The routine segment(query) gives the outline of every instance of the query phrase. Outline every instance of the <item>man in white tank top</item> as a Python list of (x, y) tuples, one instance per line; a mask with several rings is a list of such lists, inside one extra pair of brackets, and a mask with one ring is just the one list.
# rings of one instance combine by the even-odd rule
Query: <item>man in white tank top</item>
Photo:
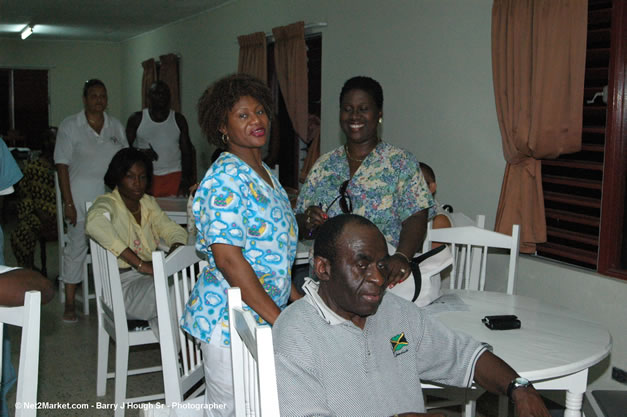
[(183, 115), (170, 109), (170, 92), (166, 82), (158, 81), (151, 85), (148, 94), (148, 107), (131, 115), (127, 121), (126, 132), (129, 145), (139, 149), (144, 150), (153, 160), (154, 169), (151, 194), (156, 197), (179, 195), (186, 195), (190, 186), (195, 183), (195, 173), (193, 169), (193, 146), (190, 140), (187, 121)]

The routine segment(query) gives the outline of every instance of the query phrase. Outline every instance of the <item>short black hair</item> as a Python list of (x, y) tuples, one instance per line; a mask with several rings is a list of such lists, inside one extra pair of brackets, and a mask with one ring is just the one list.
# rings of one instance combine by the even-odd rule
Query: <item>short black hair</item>
[(116, 153), (109, 164), (108, 169), (105, 175), (104, 180), (106, 186), (113, 190), (117, 186), (118, 186), (131, 167), (136, 163), (142, 163), (145, 167), (147, 178), (147, 190), (150, 189), (153, 173), (153, 167), (151, 159), (141, 151), (131, 147), (120, 150)]
[(97, 79), (90, 79), (85, 82), (83, 90), (83, 97), (87, 98), (88, 90), (92, 87), (96, 86), (100, 86), (103, 87), (106, 91), (106, 87), (105, 85), (101, 80)]
[(423, 176), (428, 184), (437, 182), (436, 181), (435, 174), (433, 170), (430, 166), (423, 162), (420, 162), (419, 165)]
[(350, 224), (358, 224), (378, 228), (375, 224), (366, 218), (362, 216), (354, 214), (342, 214), (331, 218), (321, 225), (317, 232), (317, 236), (314, 243), (314, 256), (320, 256), (328, 260), (333, 264), (337, 255), (337, 242), (342, 235), (344, 228)]
[(158, 87), (166, 88), (169, 93), (170, 91), (168, 84), (165, 81), (161, 80), (157, 80), (150, 85), (149, 90), (149, 91), (152, 90), (156, 89)]
[(243, 97), (249, 96), (255, 99), (262, 105), (269, 120), (271, 120), (273, 115), (272, 96), (270, 91), (264, 82), (250, 75), (242, 73), (236, 73), (223, 78), (217, 81), (206, 89), (198, 101), (198, 119), (201, 130), (210, 143), (218, 147), (223, 147), (224, 145), (221, 141), (222, 134), (219, 130), (222, 126), (227, 125), (229, 113), (235, 104)]
[(371, 96), (380, 111), (383, 109), (383, 91), (380, 83), (370, 77), (362, 76), (356, 76), (346, 81), (343, 86), (340, 95), (340, 106), (345, 95), (352, 90), (362, 90)]

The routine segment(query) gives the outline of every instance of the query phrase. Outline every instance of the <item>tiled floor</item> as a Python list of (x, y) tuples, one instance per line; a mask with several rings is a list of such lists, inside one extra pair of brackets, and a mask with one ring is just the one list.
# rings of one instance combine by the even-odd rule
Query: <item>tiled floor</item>
[[(96, 397), (97, 333), (96, 301), (91, 301), (90, 316), (85, 316), (78, 310), (79, 322), (72, 324), (62, 322), (63, 305), (59, 302), (58, 294), (51, 302), (43, 306), (41, 312), (40, 363), (39, 370), (38, 401), (54, 405), (67, 403), (74, 406), (86, 404), (88, 409), (63, 410), (39, 409), (37, 415), (41, 417), (58, 417), (113, 416), (112, 410), (97, 409), (99, 403), (105, 406), (113, 403), (114, 387), (113, 378), (107, 381), (107, 394), (103, 397)], [(152, 374), (128, 377), (127, 392), (129, 396), (136, 396), (164, 392), (161, 372)], [(156, 365), (160, 363), (160, 356), (158, 345), (132, 348), (129, 360), (131, 367)], [(57, 243), (49, 244), (47, 246), (48, 276), (54, 280), (58, 274)], [(19, 354), (20, 329), (10, 325), (9, 332), (11, 336), (13, 361), (17, 369)], [(14, 265), (14, 258), (10, 250), (9, 238), (12, 224), (3, 226), (5, 234), (5, 260), (8, 265)], [(109, 350), (109, 370), (113, 370), (115, 359), (115, 345), (111, 342)], [(15, 387), (9, 394), (8, 402), (13, 416), (13, 406), (15, 402)], [(125, 414), (128, 417), (136, 417), (140, 412), (136, 409), (128, 409)], [(39, 267), (39, 255), (37, 251), (35, 261)]]

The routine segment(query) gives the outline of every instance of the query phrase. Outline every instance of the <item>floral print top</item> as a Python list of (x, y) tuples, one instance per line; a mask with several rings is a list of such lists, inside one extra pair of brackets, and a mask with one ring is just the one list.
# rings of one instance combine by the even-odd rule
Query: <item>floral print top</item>
[[(249, 166), (235, 155), (224, 151), (208, 170), (196, 193), (192, 208), (197, 230), (196, 249), (207, 256), (208, 266), (202, 271), (186, 305), (181, 321), (182, 328), (191, 335), (204, 342), (226, 346), (230, 346), (230, 336), (228, 322), (227, 289), (231, 287), (217, 267), (211, 248), (212, 243), (220, 243), (241, 247), (244, 258), (248, 261), (267, 293), (281, 309), (285, 308), (290, 294), (291, 284), (291, 268), (296, 254), (298, 227), (286, 193), (275, 176), (270, 173), (274, 188), (269, 185)], [(265, 322), (253, 310), (253, 315), (260, 324)]]
[(387, 241), (395, 247), (398, 245), (403, 221), (416, 212), (429, 208), (429, 219), (434, 215), (434, 201), (419, 168), (419, 163), (415, 156), (407, 151), (381, 141), (365, 159), (351, 179), (349, 172), (349, 167), (344, 147), (340, 147), (320, 157), (309, 174), (299, 194), (295, 212), (302, 213), (310, 206), (319, 206), (332, 217), (342, 213), (338, 201), (329, 206), (339, 194), (339, 189), (342, 183), (350, 178), (347, 192), (351, 199), (354, 214), (359, 214), (369, 219), (381, 230)]

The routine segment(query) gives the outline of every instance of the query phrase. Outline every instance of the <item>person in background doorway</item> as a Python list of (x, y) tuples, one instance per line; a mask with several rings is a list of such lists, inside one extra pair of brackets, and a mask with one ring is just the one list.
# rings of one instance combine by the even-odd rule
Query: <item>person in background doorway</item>
[(77, 285), (82, 281), (83, 265), (86, 259), (88, 249), (85, 231), (85, 203), (94, 199), (105, 192), (103, 178), (113, 156), (119, 150), (128, 146), (123, 126), (118, 119), (110, 116), (105, 112), (108, 102), (107, 91), (103, 81), (96, 79), (90, 79), (83, 85), (83, 110), (63, 120), (59, 127), (54, 153), (54, 157), (59, 179), (59, 185), (62, 197), (64, 214), (67, 226), (68, 244), (64, 247), (63, 262), (63, 279), (65, 286), (65, 310), (63, 316), (64, 322), (73, 323), (77, 321), (75, 309), (75, 294)]
[(152, 84), (148, 92), (148, 107), (131, 115), (127, 121), (126, 132), (130, 145), (145, 152), (153, 161), (154, 171), (152, 193), (154, 197), (185, 195), (189, 194), (189, 187), (196, 182), (193, 160), (193, 147), (189, 135), (187, 122), (184, 116), (170, 109), (171, 100), (170, 89), (164, 81), (158, 81)]

